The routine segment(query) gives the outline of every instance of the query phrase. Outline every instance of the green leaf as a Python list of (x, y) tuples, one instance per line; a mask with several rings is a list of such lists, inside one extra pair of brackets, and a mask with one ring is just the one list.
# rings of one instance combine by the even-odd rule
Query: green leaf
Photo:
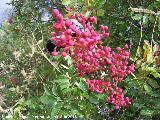
[(150, 22), (153, 23), (155, 22), (155, 17), (152, 15), (150, 15), (149, 18)]
[(70, 81), (66, 78), (62, 78), (54, 80), (55, 82), (60, 83), (68, 83)]
[(134, 20), (138, 20), (137, 21), (141, 20), (142, 17), (144, 17), (140, 14), (136, 14), (136, 15), (130, 17)]
[(90, 17), (91, 13), (91, 11), (87, 11), (85, 14), (86, 17)]
[(65, 60), (66, 60), (68, 65), (71, 65), (72, 64), (72, 60), (70, 56), (68, 54), (65, 58)]
[(71, 109), (71, 114), (75, 115), (79, 115), (78, 116), (82, 114), (76, 109)]
[[(60, 91), (61, 89), (63, 93), (67, 93), (65, 92), (70, 91), (72, 90), (69, 88), (71, 85), (69, 79), (65, 76), (58, 76), (60, 77), (53, 81), (57, 82), (60, 88)], [(67, 89), (68, 89), (68, 90), (67, 91)]]
[(160, 78), (160, 75), (157, 70), (153, 67), (148, 67), (147, 65), (143, 65), (142, 68), (142, 70), (147, 72), (151, 74), (156, 78)]
[(26, 101), (26, 104), (29, 108), (34, 109), (36, 108), (36, 106), (35, 102), (31, 99), (30, 99)]
[(53, 95), (57, 96), (57, 94), (58, 96), (57, 91), (55, 84), (53, 87), (52, 85), (52, 91)]
[(79, 84), (79, 88), (83, 91), (86, 92), (87, 91), (87, 87), (85, 81), (81, 80)]
[(144, 49), (143, 59), (146, 60), (146, 63), (153, 63), (154, 61), (153, 53), (152, 52), (152, 48), (149, 42), (150, 41), (144, 40), (143, 50)]
[(135, 66), (137, 68), (138, 68), (142, 65), (143, 59), (139, 59), (141, 60), (137, 60)]
[(63, 93), (68, 95), (68, 94), (72, 92), (74, 90), (71, 88), (62, 88), (64, 89), (61, 88), (62, 91), (63, 89)]
[(146, 109), (142, 109), (140, 112), (140, 114), (145, 116), (149, 116), (153, 115), (154, 111), (152, 110)]
[(72, 2), (70, 0), (62, 0), (62, 4), (67, 6)]
[(97, 12), (97, 16), (104, 16), (105, 11), (103, 9), (99, 9)]
[(98, 104), (99, 102), (98, 98), (94, 95), (92, 95), (89, 97), (89, 101), (94, 104)]
[(155, 87), (155, 89), (160, 87), (157, 82), (153, 79), (147, 81), (149, 85), (150, 84), (154, 89)]
[(68, 84), (64, 84), (60, 86), (61, 90), (68, 88), (70, 86)]
[(51, 105), (55, 103), (55, 98), (52, 96), (51, 96), (44, 95), (40, 97), (40, 101), (44, 104), (48, 104)]
[(144, 88), (145, 90), (148, 94), (152, 94), (152, 92), (153, 92), (151, 87), (147, 84), (144, 84)]
[(153, 63), (154, 62), (154, 58), (152, 53), (150, 53), (152, 52), (148, 53), (147, 57), (147, 61), (145, 62), (149, 63)]
[(144, 25), (148, 23), (148, 16), (143, 16), (143, 23)]
[(106, 94), (97, 94), (97, 96), (99, 99), (100, 100), (104, 101), (106, 98)]
[(105, 0), (96, 0), (95, 2), (94, 0), (94, 5), (96, 9), (98, 9), (102, 8), (105, 3)]
[(90, 96), (89, 95), (86, 91), (83, 95), (85, 98), (89, 99)]
[(138, 53), (136, 53), (138, 57), (140, 57), (141, 59), (142, 55), (142, 48), (139, 46), (138, 45), (137, 52)]
[(143, 104), (138, 102), (134, 102), (133, 105), (137, 110), (137, 108), (140, 109), (145, 105)]
[(55, 117), (60, 110), (62, 106), (61, 107), (61, 103), (59, 103), (55, 104), (55, 105), (52, 109), (51, 114), (51, 118), (54, 119), (55, 119)]
[(46, 95), (51, 95), (51, 94), (50, 90), (46, 84), (44, 86), (44, 90)]

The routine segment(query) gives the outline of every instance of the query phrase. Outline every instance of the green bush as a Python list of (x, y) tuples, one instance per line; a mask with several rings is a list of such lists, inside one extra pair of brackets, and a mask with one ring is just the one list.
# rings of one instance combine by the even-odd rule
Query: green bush
[[(15, 120), (19, 119), (22, 115), (26, 116), (28, 120), (37, 119), (33, 116), (44, 116), (45, 120), (49, 116), (56, 119), (69, 116), (76, 117), (75, 119), (149, 119), (158, 119), (160, 115), (159, 111), (160, 101), (159, 89), (160, 85), (160, 69), (158, 63), (160, 59), (157, 51), (159, 50), (160, 28), (160, 24), (159, 7), (160, 1), (156, 0), (128, 0), (130, 1), (122, 0), (121, 1), (115, 0), (81, 0), (77, 1), (73, 0), (70, 1), (66, 0), (52, 0), (49, 2), (34, 0), (13, 0), (12, 4), (16, 9), (16, 13), (13, 17), (13, 23), (4, 23), (0, 31), (0, 58), (0, 76), (1, 78), (0, 87), (0, 110), (2, 113), (2, 119), (6, 120), (5, 117), (11, 115), (11, 119)], [(103, 40), (103, 45), (111, 46), (113, 49), (118, 46), (122, 47), (126, 43), (128, 43), (130, 47), (130, 61), (135, 63), (135, 73), (130, 76), (126, 77), (121, 86), (126, 94), (130, 97), (132, 103), (128, 108), (124, 108), (117, 110), (113, 108), (110, 104), (104, 102), (105, 94), (89, 93), (86, 84), (85, 86), (84, 78), (76, 76), (75, 68), (71, 64), (72, 62), (70, 57), (63, 58), (59, 57), (53, 57), (46, 53), (44, 51), (47, 41), (50, 39), (52, 30), (52, 25), (55, 20), (54, 16), (49, 18), (46, 22), (42, 19), (45, 11), (50, 15), (54, 6), (56, 6), (67, 17), (64, 7), (65, 5), (70, 7), (73, 13), (78, 12), (83, 14), (88, 17), (93, 16), (97, 17), (97, 22), (95, 28), (97, 31), (101, 24), (108, 25), (111, 36)]]

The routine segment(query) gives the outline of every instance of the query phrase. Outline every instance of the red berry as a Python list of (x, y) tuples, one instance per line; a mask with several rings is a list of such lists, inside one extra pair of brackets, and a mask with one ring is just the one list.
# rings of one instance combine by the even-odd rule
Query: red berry
[(91, 16), (89, 20), (91, 20), (89, 21), (93, 23), (96, 22), (96, 18), (93, 16), (92, 18)]
[(71, 10), (69, 7), (67, 7), (64, 9), (68, 12), (72, 11)]
[(63, 19), (63, 18), (62, 14), (59, 14), (56, 16), (57, 20), (58, 21), (62, 21)]
[(57, 56), (59, 54), (56, 52), (52, 52), (51, 55), (53, 56)]
[(59, 11), (57, 9), (53, 9), (52, 14), (52, 15), (56, 17), (57, 16), (59, 15)]
[(129, 48), (127, 43), (124, 47), (126, 49), (128, 49)]
[(66, 20), (68, 21), (65, 21), (65, 26), (69, 27), (72, 23), (70, 20)]
[(67, 53), (65, 52), (63, 52), (61, 53), (62, 57), (66, 57), (67, 55)]

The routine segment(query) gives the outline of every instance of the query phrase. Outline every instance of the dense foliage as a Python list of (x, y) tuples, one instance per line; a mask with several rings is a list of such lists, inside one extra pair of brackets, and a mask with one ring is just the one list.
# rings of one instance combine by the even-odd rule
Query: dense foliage
[(13, 120), (22, 119), (33, 120), (42, 118), (45, 119), (60, 119), (64, 118), (81, 119), (149, 119), (158, 119), (160, 115), (160, 50), (159, 46), (160, 40), (160, 0), (69, 0), (46, 0), (42, 1), (36, 0), (13, 0), (11, 4), (15, 7), (15, 13), (9, 20), (5, 22), (0, 30), (0, 64), (0, 75), (1, 79), (0, 84), (0, 117), (5, 120), (6, 116)]

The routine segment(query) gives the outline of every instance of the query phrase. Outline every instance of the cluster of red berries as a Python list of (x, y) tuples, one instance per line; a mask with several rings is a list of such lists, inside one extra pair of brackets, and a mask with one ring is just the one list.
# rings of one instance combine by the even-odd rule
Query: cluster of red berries
[(100, 80), (86, 80), (86, 83), (90, 91), (96, 92), (99, 93), (103, 93), (105, 89), (105, 92), (108, 94), (112, 89), (111, 83), (107, 80), (109, 79), (105, 79), (105, 81), (104, 82), (101, 78)]
[(112, 79), (118, 82), (118, 81), (122, 81), (126, 75), (127, 76), (128, 74), (132, 74), (130, 73), (134, 72), (134, 64), (132, 64), (129, 66), (128, 67), (129, 52), (126, 51), (127, 48), (128, 50), (128, 45), (125, 45), (123, 49), (122, 49), (119, 47), (118, 47), (115, 49), (119, 52), (118, 53), (112, 52), (112, 57), (110, 67), (110, 74), (111, 72), (110, 76)]
[(118, 109), (122, 106), (127, 106), (128, 104), (132, 104), (131, 103), (128, 97), (124, 98), (124, 93), (123, 95), (122, 89), (117, 87), (115, 91), (111, 93), (111, 94), (107, 99), (107, 101), (113, 104), (116, 110), (117, 109)]
[[(59, 53), (62, 55), (60, 56), (67, 57), (65, 56), (70, 55), (73, 61), (73, 65), (75, 66), (77, 72), (77, 76), (88, 77), (92, 80), (86, 80), (86, 83), (90, 91), (96, 92), (99, 93), (103, 93), (105, 89), (107, 94), (112, 94), (108, 97), (107, 101), (111, 103), (116, 107), (114, 108), (120, 108), (121, 106), (125, 106), (130, 103), (128, 98), (124, 98), (122, 91), (117, 93), (118, 83), (123, 80), (125, 76), (132, 73), (134, 70), (134, 66), (133, 64), (129, 66), (128, 63), (129, 56), (129, 52), (127, 52), (128, 46), (129, 45), (125, 45), (124, 48), (117, 47), (117, 52), (112, 51), (110, 47), (108, 46), (103, 46), (102, 43), (102, 38), (110, 36), (109, 35), (108, 31), (107, 33), (108, 27), (106, 26), (101, 26), (100, 28), (100, 32), (98, 33), (94, 30), (93, 25), (96, 21), (95, 17), (86, 18), (84, 15), (76, 13), (74, 15), (70, 15), (68, 20), (64, 20), (64, 19), (62, 14), (56, 9), (54, 9), (52, 15), (57, 18), (56, 19), (57, 21), (53, 25), (54, 32), (52, 32), (52, 39), (56, 45), (57, 46), (62, 48), (62, 49)], [(99, 74), (100, 73), (105, 73), (105, 75), (108, 75), (108, 79), (102, 80), (104, 79), (96, 80), (98, 79), (97, 74)], [(58, 51), (54, 51), (50, 54), (54, 56), (58, 55)], [(117, 97), (112, 97), (115, 96)]]

